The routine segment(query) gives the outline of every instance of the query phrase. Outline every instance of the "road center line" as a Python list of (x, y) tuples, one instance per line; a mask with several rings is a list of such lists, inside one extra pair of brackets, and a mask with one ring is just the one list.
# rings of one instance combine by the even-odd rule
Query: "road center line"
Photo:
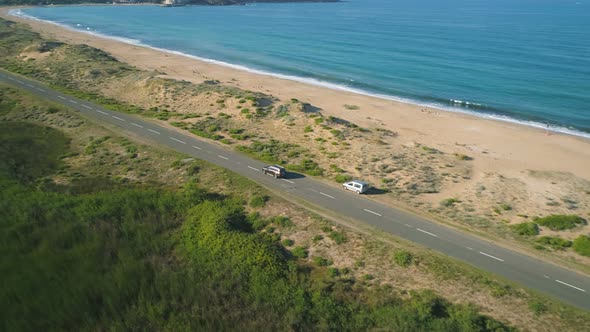
[(503, 262), (504, 260), (494, 256), (480, 251), (479, 253), (483, 255), (499, 261)]
[(27, 86), (31, 88), (36, 88), (32, 85), (30, 84), (24, 84)]
[(105, 112), (100, 110), (97, 110), (95, 111), (104, 115), (108, 115), (109, 114)]
[(223, 159), (227, 160), (230, 159), (226, 157), (221, 155), (217, 155), (218, 157)]
[(294, 184), (294, 182), (286, 179), (280, 179), (282, 180), (289, 183)]
[(141, 128), (145, 128), (143, 126), (133, 122), (130, 122), (131, 124), (135, 126)]
[(423, 230), (419, 228), (417, 228), (415, 229), (421, 232), (429, 235), (434, 237), (438, 237), (437, 235), (427, 231)]
[(36, 89), (42, 92), (47, 92), (45, 90), (37, 87)]
[(335, 199), (333, 196), (326, 194), (322, 192), (320, 192), (320, 194), (330, 198)]
[(587, 292), (583, 289), (564, 282), (556, 279), (555, 281), (559, 283), (575, 289), (583, 292)]
[(81, 104), (83, 105), (80, 106), (87, 108), (87, 109), (91, 109), (91, 110), (93, 109), (89, 106)]
[(169, 137), (170, 139), (183, 144), (185, 144), (187, 143), (183, 141), (175, 138), (173, 137)]
[(260, 171), (260, 170), (256, 168), (251, 166), (246, 166), (249, 168), (255, 171)]
[(79, 103), (73, 100), (69, 100), (71, 103), (77, 104)]
[(148, 129), (148, 131), (149, 131), (156, 134), (160, 135), (160, 132), (154, 131), (156, 130)]
[(472, 250), (474, 249), (470, 247), (466, 247), (467, 249)]
[(17, 82), (22, 84), (25, 83), (19, 80), (16, 80)]
[(367, 212), (381, 217), (382, 215), (378, 213), (367, 209), (362, 209)]
[(66, 98), (62, 96), (56, 96), (61, 99), (66, 100)]
[(412, 228), (414, 227), (406, 223), (405, 226), (410, 227), (408, 228)]
[(111, 116), (116, 119), (122, 121), (126, 121), (124, 119), (113, 115)]
[(193, 145), (192, 147), (199, 150), (201, 150), (203, 149), (197, 146), (195, 146)]

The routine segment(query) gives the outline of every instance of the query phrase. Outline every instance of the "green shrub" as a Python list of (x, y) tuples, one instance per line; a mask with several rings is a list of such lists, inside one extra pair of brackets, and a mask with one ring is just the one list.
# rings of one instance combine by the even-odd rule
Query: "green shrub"
[(344, 104), (343, 107), (348, 110), (356, 110), (360, 109), (360, 107), (355, 105)]
[(312, 240), (313, 243), (316, 243), (322, 240), (323, 238), (323, 236), (321, 235), (317, 235), (313, 237)]
[(293, 256), (300, 259), (307, 258), (308, 256), (308, 251), (306, 248), (299, 246), (297, 247), (295, 247), (291, 252)]
[(340, 270), (339, 272), (338, 268), (331, 267), (327, 269), (327, 275), (332, 278), (336, 277), (340, 275)]
[(352, 176), (344, 174), (339, 174), (335, 176), (335, 181), (338, 183), (343, 183), (352, 180)]
[(327, 266), (332, 265), (332, 261), (328, 259), (318, 256), (317, 256), (313, 258), (313, 262), (319, 266)]
[(547, 311), (547, 306), (542, 302), (536, 300), (529, 303), (529, 308), (533, 313), (535, 316), (539, 316), (543, 314)]
[(269, 197), (265, 195), (261, 195), (257, 194), (252, 197), (249, 203), (250, 206), (254, 208), (259, 208), (265, 206), (266, 203), (269, 199)]
[(502, 203), (501, 205), (500, 203), (500, 208), (503, 210), (508, 211), (512, 210), (512, 206), (510, 204), (506, 203)]
[(573, 248), (577, 253), (581, 255), (590, 257), (590, 237), (583, 235), (579, 235), (573, 242)]
[(552, 215), (545, 217), (536, 219), (535, 222), (540, 225), (547, 227), (552, 230), (557, 231), (562, 230), (571, 229), (575, 227), (579, 224), (585, 223), (584, 219), (576, 215)]
[(313, 132), (313, 128), (312, 130), (311, 126), (306, 126), (304, 129), (304, 133), (306, 133)]
[(331, 231), (328, 235), (328, 237), (332, 239), (336, 244), (342, 244), (346, 242), (347, 240), (346, 235), (342, 232)]
[(564, 249), (572, 246), (572, 241), (565, 239), (557, 237), (544, 236), (539, 238), (536, 242), (540, 244), (549, 246), (550, 247), (555, 250), (562, 250)]
[(277, 216), (272, 219), (272, 220), (277, 226), (285, 228), (290, 227), (291, 227), (294, 225), (290, 218), (283, 216)]
[(295, 242), (291, 239), (284, 239), (282, 242), (283, 246), (288, 247), (293, 245), (294, 243)]
[(411, 253), (404, 250), (396, 250), (393, 257), (396, 264), (403, 267), (407, 267), (411, 265), (413, 260), (413, 256)]
[(524, 222), (526, 223), (521, 223), (509, 226), (516, 234), (523, 236), (531, 236), (538, 235), (539, 233), (539, 229), (537, 224), (532, 222)]

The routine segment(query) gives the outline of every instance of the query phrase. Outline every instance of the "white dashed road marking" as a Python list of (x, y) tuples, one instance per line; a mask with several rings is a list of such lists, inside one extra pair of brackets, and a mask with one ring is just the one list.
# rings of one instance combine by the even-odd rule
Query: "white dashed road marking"
[(260, 171), (260, 170), (254, 167), (250, 166), (247, 167), (255, 171)]
[(199, 150), (201, 150), (203, 149), (197, 146), (195, 146), (193, 145), (192, 147)]
[(31, 88), (36, 88), (34, 86), (29, 84), (24, 84), (27, 86)]
[(546, 275), (543, 276), (548, 279), (550, 278), (550, 277)]
[(173, 137), (169, 137), (170, 139), (183, 144), (186, 144), (186, 142), (180, 140)]
[(294, 184), (294, 182), (286, 179), (280, 179), (282, 180), (289, 183)]
[(504, 260), (494, 256), (480, 251), (479, 253), (483, 255), (499, 261), (503, 262)]
[(412, 228), (414, 227), (408, 224), (405, 224), (405, 226)]
[(97, 110), (95, 111), (104, 115), (108, 115), (108, 113), (100, 110)]
[(226, 157), (221, 155), (217, 155), (218, 157), (223, 159), (227, 160), (230, 159)]
[(381, 217), (382, 215), (376, 212), (366, 209), (363, 210), (367, 212)]
[(37, 87), (36, 89), (42, 92), (47, 92), (45, 90)]
[(135, 126), (141, 128), (145, 128), (143, 126), (136, 123), (130, 122), (131, 124)]
[(335, 199), (333, 196), (326, 194), (322, 192), (320, 192), (320, 194), (330, 198)]
[(69, 100), (71, 103), (77, 104), (79, 103), (73, 100)]
[(156, 130), (148, 129), (148, 131), (149, 131), (156, 134), (160, 135), (160, 132), (154, 131)]
[(122, 121), (126, 121), (124, 119), (113, 115), (111, 116), (116, 119)]
[(61, 99), (66, 100), (66, 98), (62, 96), (56, 96)]
[(415, 229), (421, 232), (429, 235), (434, 237), (438, 237), (437, 235), (427, 231), (423, 230), (419, 228), (417, 228)]
[(474, 249), (470, 247), (466, 247), (467, 249), (472, 250)]
[(19, 80), (16, 80), (17, 82), (23, 84), (23, 82)]
[(93, 109), (89, 106), (85, 105), (80, 105), (83, 107), (88, 108), (86, 109), (91, 109), (91, 110)]
[(564, 282), (559, 280), (554, 280), (559, 283), (575, 289), (583, 292), (587, 292), (583, 289)]

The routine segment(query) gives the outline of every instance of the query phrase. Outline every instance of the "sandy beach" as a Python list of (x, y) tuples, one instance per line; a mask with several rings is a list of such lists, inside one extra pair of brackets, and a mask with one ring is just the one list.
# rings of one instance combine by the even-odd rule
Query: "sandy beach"
[[(82, 43), (105, 50), (121, 61), (131, 64), (141, 69), (165, 72), (169, 77), (198, 83), (208, 79), (216, 79), (239, 88), (271, 94), (283, 100), (295, 98), (321, 108), (323, 114), (336, 116), (367, 127), (378, 126), (396, 131), (401, 139), (409, 143), (416, 142), (443, 150), (460, 150), (474, 157), (475, 173), (500, 172), (509, 175), (516, 175), (525, 170), (536, 170), (570, 172), (590, 181), (590, 141), (586, 139), (547, 131), (520, 125), (424, 107), (315, 86), (269, 76), (260, 75), (164, 52), (70, 30), (52, 24), (15, 17), (7, 14), (8, 8), (1, 11), (2, 18), (26, 23), (44, 36), (69, 43)], [(359, 106), (358, 110), (343, 109), (344, 104)]]

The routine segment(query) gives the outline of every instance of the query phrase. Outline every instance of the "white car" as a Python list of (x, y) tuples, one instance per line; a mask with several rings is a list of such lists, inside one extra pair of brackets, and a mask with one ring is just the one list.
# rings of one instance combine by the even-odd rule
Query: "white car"
[(354, 181), (347, 182), (342, 185), (345, 190), (349, 190), (358, 193), (356, 194), (361, 194), (365, 192), (369, 189), (369, 184), (365, 182), (357, 180), (352, 180)]

